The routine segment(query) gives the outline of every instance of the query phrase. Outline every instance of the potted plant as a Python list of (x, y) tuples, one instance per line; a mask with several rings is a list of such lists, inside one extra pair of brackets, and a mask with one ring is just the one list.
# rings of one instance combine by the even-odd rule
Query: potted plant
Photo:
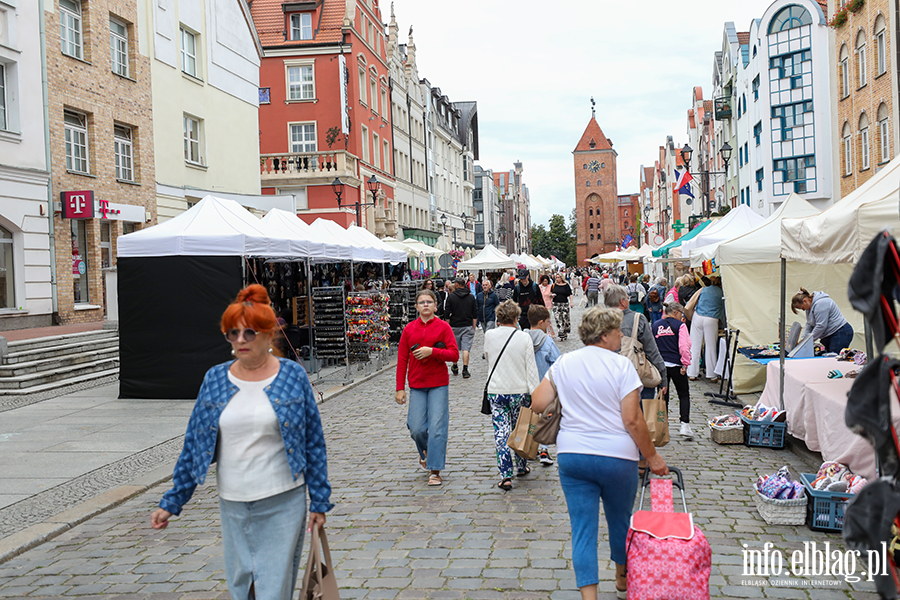
[[(330, 151), (333, 145), (339, 137), (343, 137), (346, 144), (346, 136), (341, 131), (340, 127), (335, 126), (327, 129), (325, 140)], [(328, 156), (325, 163), (326, 170), (331, 170), (332, 165), (337, 169), (336, 161), (332, 164), (332, 157)]]

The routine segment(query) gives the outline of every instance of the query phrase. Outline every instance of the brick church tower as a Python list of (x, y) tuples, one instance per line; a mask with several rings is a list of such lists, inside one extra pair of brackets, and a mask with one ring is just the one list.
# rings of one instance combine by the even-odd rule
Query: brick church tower
[(584, 266), (584, 260), (598, 254), (615, 250), (618, 237), (617, 207), (616, 152), (612, 147), (612, 143), (604, 134), (595, 119), (594, 109), (592, 107), (592, 116), (581, 138), (573, 152), (576, 202), (577, 242), (576, 250), (578, 266)]

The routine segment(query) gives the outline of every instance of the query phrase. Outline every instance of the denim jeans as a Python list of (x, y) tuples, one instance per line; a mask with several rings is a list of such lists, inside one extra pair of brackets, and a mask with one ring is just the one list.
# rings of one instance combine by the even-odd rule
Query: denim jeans
[(253, 502), (242, 502), (219, 499), (226, 579), (232, 598), (249, 598), (251, 584), (254, 589), (256, 600), (291, 600), (295, 588), (307, 523), (306, 512), (306, 484), (291, 490)]
[(854, 335), (854, 331), (850, 323), (846, 323), (830, 336), (824, 337), (820, 340), (825, 347), (827, 352), (839, 353), (843, 349), (850, 346)]
[(447, 449), (449, 422), (449, 386), (440, 386), (432, 388), (410, 388), (410, 394), (407, 423), (410, 434), (416, 445), (420, 458), (426, 458), (426, 466), (428, 470), (438, 471), (444, 469)]
[(626, 538), (638, 485), (637, 462), (618, 458), (574, 453), (560, 453), (557, 457), (561, 484), (567, 502), (573, 541), (572, 559), (576, 577), (576, 584), (578, 588), (599, 583), (598, 574), (598, 543), (600, 499), (602, 499), (609, 535), (611, 558), (617, 564), (626, 565)]

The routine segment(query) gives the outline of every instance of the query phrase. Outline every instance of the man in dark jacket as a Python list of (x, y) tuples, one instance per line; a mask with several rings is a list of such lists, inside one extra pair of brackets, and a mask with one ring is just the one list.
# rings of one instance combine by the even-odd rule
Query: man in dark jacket
[[(469, 356), (473, 341), (478, 315), (475, 298), (470, 292), (465, 278), (460, 277), (456, 281), (455, 291), (448, 295), (445, 311), (445, 319), (450, 325), (456, 338), (458, 348), (463, 359), (463, 378), (470, 378), (468, 368)], [(452, 372), (455, 376), (459, 374), (458, 364), (455, 362), (452, 366)]]
[(519, 320), (520, 328), (524, 330), (530, 329), (530, 324), (527, 316), (529, 307), (533, 304), (544, 305), (543, 296), (537, 284), (530, 280), (528, 269), (518, 269), (518, 282), (513, 292), (512, 299), (518, 304), (522, 311)]
[(499, 303), (499, 298), (496, 292), (492, 288), (491, 280), (485, 280), (482, 286), (482, 291), (477, 294), (476, 300), (478, 316), (478, 324), (482, 326), (484, 333), (496, 327), (496, 319), (495, 310)]
[(435, 288), (437, 300), (436, 310), (435, 314), (443, 320), (445, 320), (444, 307), (446, 303), (447, 293), (445, 289), (444, 280), (438, 279), (435, 282)]

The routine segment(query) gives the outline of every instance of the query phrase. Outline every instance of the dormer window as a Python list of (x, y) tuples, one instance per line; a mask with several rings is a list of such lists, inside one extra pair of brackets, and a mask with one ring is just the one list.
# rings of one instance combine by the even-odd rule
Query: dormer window
[(312, 29), (312, 13), (305, 12), (291, 15), (291, 31), (290, 40), (313, 40)]

